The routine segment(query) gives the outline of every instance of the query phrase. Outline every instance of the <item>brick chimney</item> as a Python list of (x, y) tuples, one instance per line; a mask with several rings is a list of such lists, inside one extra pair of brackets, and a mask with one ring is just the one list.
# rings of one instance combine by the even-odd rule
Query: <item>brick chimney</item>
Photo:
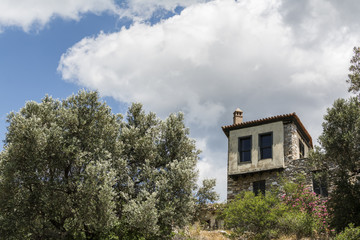
[(238, 108), (234, 111), (233, 116), (233, 124), (239, 124), (243, 122), (243, 111), (239, 108)]

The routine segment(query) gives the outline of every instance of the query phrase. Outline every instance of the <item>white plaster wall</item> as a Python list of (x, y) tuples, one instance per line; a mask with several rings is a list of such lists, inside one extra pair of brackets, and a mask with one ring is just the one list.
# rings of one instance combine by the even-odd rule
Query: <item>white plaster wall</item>
[[(251, 127), (235, 130), (229, 131), (229, 138), (228, 167), (228, 172), (230, 175), (235, 174), (253, 172), (264, 170), (284, 167), (284, 129), (282, 121)], [(259, 160), (260, 156), (259, 141), (259, 134), (267, 133), (271, 131), (273, 135), (272, 158), (270, 159), (265, 159)], [(238, 139), (241, 137), (251, 136), (252, 136), (251, 162), (241, 163), (239, 164)]]

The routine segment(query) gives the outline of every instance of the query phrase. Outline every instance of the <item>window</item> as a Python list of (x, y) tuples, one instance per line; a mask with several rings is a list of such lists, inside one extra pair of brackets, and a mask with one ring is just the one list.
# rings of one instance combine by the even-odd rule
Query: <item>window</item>
[(300, 139), (299, 141), (299, 158), (304, 158), (305, 156), (305, 150), (304, 145), (301, 141)]
[(239, 139), (239, 148), (240, 162), (251, 162), (251, 136), (246, 137), (240, 138)]
[(260, 159), (263, 159), (272, 158), (272, 133), (267, 133), (265, 134), (260, 134), (259, 137), (260, 157)]
[(263, 180), (259, 181), (253, 182), (253, 191), (256, 196), (260, 193), (264, 196), (265, 196), (265, 180)]
[(320, 174), (313, 173), (313, 189), (315, 193), (324, 197), (326, 197), (328, 196), (327, 185), (326, 176), (324, 175), (318, 175)]

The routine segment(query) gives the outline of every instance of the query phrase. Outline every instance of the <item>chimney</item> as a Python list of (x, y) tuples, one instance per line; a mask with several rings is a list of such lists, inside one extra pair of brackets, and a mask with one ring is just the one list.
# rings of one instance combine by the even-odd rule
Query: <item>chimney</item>
[(233, 114), (233, 124), (239, 124), (243, 122), (243, 111), (239, 108), (237, 108)]

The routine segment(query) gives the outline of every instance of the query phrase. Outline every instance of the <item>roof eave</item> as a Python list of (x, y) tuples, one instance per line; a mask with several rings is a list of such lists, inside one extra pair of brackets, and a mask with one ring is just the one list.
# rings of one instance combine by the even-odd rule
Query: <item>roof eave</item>
[(282, 115), (275, 116), (267, 118), (252, 121), (244, 122), (239, 124), (235, 124), (226, 126), (222, 126), (222, 129), (224, 133), (228, 138), (229, 136), (229, 132), (232, 130), (256, 126), (269, 123), (281, 121), (289, 121), (289, 120), (294, 122), (306, 138), (311, 148), (313, 148), (312, 139), (311, 137), (295, 112), (294, 113)]

